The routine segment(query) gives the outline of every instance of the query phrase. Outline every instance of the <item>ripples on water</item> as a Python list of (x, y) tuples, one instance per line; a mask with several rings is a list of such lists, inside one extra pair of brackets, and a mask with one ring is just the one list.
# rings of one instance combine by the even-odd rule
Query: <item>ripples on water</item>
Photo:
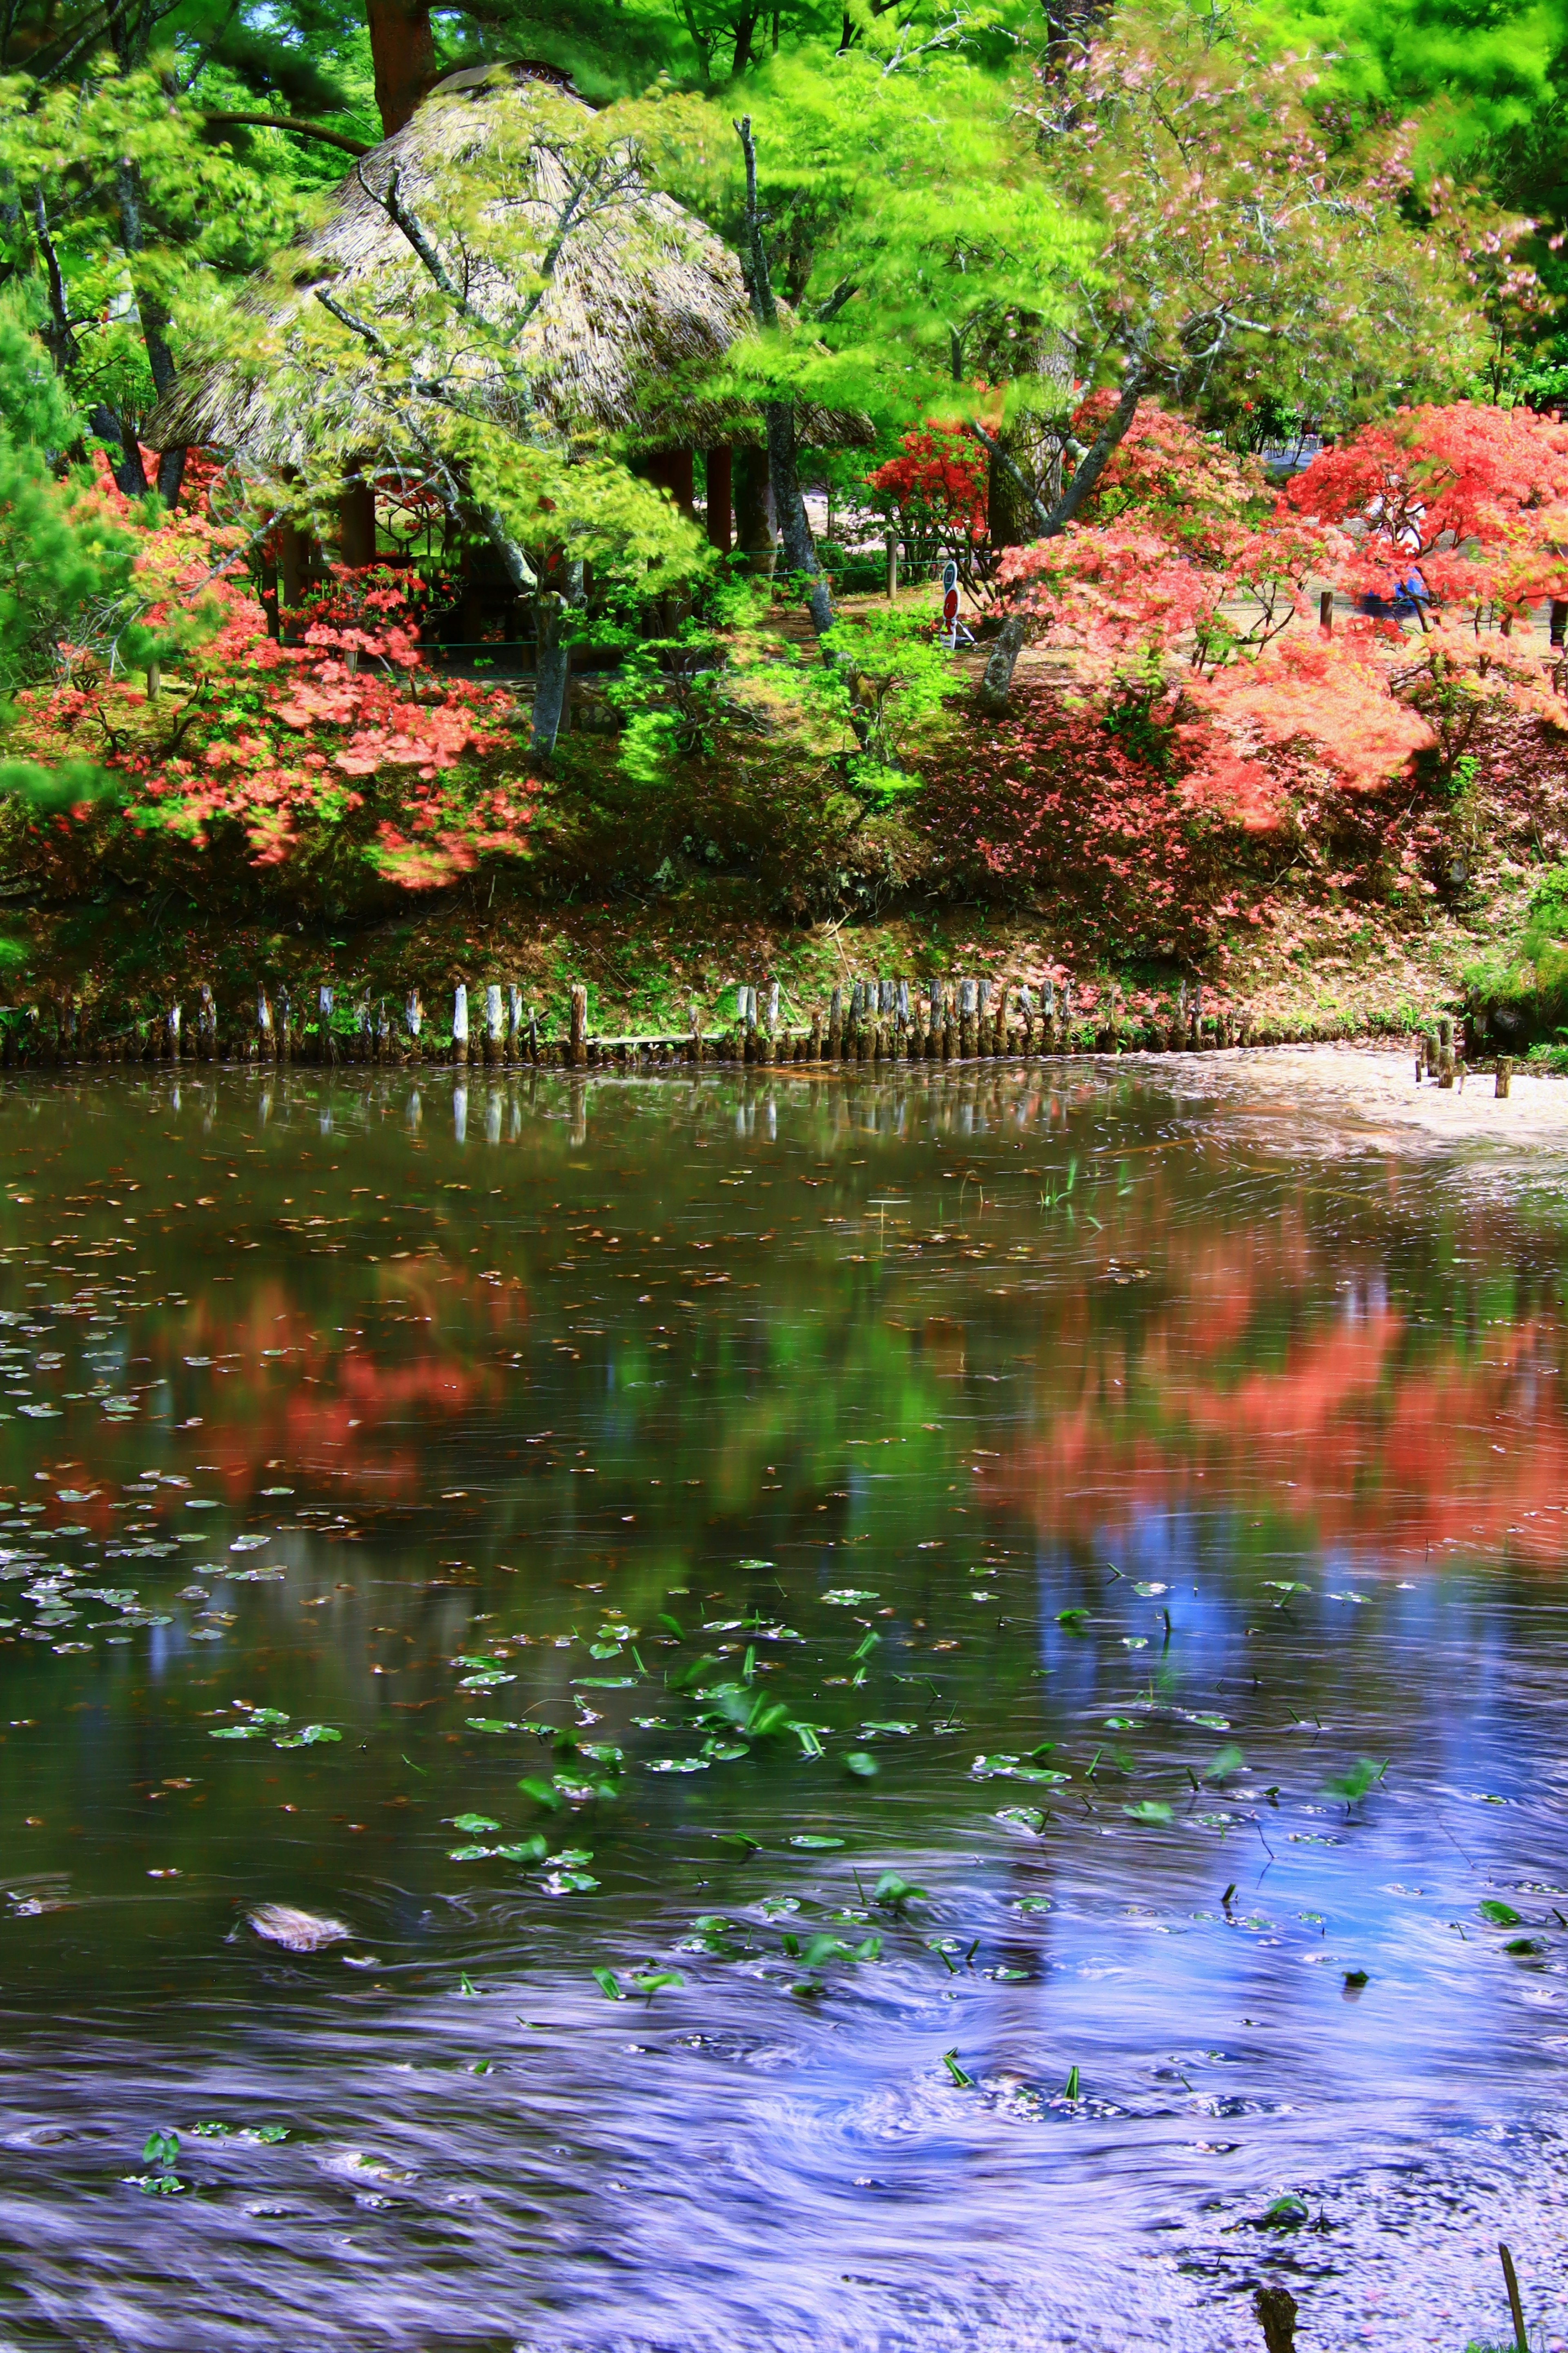
[[(229, 1074), (15, 1085), (2, 1094), (0, 1761), (6, 2031), (0, 2063), (0, 2347), (508, 2349), (1236, 2348), (1258, 2343), (1248, 2291), (1269, 2272), (1293, 2285), (1307, 2347), (1452, 2347), (1505, 2327), (1494, 2242), (1509, 2236), (1545, 2339), (1565, 2320), (1559, 2142), (1564, 2015), (1563, 1170), (1538, 1155), (1404, 1146), (1247, 1103), (1244, 1072), (1226, 1063), (809, 1080), (514, 1081)], [(349, 1935), (295, 1954), (247, 1925), (268, 1903), (340, 1920)]]

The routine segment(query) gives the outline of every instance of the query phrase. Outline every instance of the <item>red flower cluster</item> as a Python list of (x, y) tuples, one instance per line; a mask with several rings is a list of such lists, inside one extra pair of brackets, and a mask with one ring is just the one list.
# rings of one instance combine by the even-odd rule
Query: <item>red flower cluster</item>
[(878, 468), (865, 479), (898, 515), (905, 530), (914, 536), (958, 537), (973, 545), (984, 540), (987, 530), (988, 465), (984, 453), (971, 436), (959, 428), (930, 424), (901, 436), (900, 455)]

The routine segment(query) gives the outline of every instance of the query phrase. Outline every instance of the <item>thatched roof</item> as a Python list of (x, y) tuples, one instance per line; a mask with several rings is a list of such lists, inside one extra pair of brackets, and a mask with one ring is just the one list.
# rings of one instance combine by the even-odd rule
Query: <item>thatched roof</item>
[[(405, 231), (387, 213), (387, 196), (439, 244), (446, 265), (463, 276), (468, 302), (494, 329), (517, 316), (517, 289), (495, 253), (547, 250), (571, 185), (563, 163), (579, 110), (586, 131), (593, 111), (550, 70), (520, 66), (459, 71), (440, 83), (407, 125), (370, 152), (342, 184), (327, 220), (296, 248), (288, 276), (254, 298), (258, 334), (245, 361), (193, 365), (149, 419), (144, 437), (153, 447), (216, 444), (270, 470), (305, 466), (309, 450), (349, 427), (356, 396), (384, 427), (384, 414), (370, 396), (373, 362), (363, 353), (357, 396), (352, 366), (313, 372), (308, 344), (321, 318), (317, 291), (372, 327), (405, 320), (431, 295), (431, 280)], [(608, 429), (654, 448), (760, 439), (756, 413), (743, 403), (702, 396), (701, 379), (752, 323), (736, 258), (693, 216), (625, 168), (603, 178), (593, 204), (566, 237), (539, 301), (511, 344), (506, 369), (479, 338), (465, 362), (468, 389), (500, 410), (515, 404), (517, 382), (526, 380), (528, 408), (569, 433)], [(804, 439), (841, 444), (867, 438), (859, 420), (808, 411), (800, 417)], [(483, 187), (482, 202), (465, 227), (449, 226), (453, 189)], [(500, 159), (494, 191), (464, 172), (489, 153)], [(392, 457), (396, 433), (377, 430)]]

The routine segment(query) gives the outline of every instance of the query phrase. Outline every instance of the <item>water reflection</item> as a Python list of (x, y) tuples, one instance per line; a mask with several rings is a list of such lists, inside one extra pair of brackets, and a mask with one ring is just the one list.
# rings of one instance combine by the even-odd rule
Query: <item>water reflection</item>
[[(1566, 2311), (1552, 2181), (1568, 1889), (1561, 1883), (1563, 1625), (1554, 1581), (1564, 1504), (1560, 1171), (1319, 1135), (1310, 1113), (1238, 1120), (1227, 1073), (1100, 1066), (803, 1077), (191, 1072), (2, 1092), (0, 1797), (6, 1844), (6, 2325), (19, 2345), (535, 2347), (1249, 2345), (1247, 2282), (1283, 2266), (1324, 2344), (1453, 2344), (1500, 2326), (1493, 2243), (1507, 2231), (1543, 2317)], [(245, 1925), (278, 1901), (342, 1920), (346, 1942), (291, 1957)], [(172, 2192), (136, 2185), (153, 2129), (181, 2135)]]

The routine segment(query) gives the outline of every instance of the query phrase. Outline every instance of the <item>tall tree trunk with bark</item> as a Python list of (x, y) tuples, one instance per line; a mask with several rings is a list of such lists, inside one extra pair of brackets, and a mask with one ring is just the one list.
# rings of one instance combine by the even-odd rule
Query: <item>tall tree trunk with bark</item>
[[(809, 615), (818, 638), (832, 627), (835, 617), (830, 587), (818, 560), (800, 485), (795, 403), (787, 399), (763, 402), (770, 482), (776, 524), (786, 569), (807, 580)], [(746, 211), (744, 269), (753, 318), (763, 332), (776, 330), (778, 316), (763, 232), (763, 219), (758, 202), (756, 152), (750, 116), (734, 123), (742, 152), (746, 176)]]
[(366, 0), (376, 100), (384, 137), (390, 138), (407, 123), (437, 76), (437, 62), (428, 0)]
[[(141, 325), (156, 396), (161, 401), (174, 389), (177, 375), (165, 332), (169, 314), (139, 280), (138, 259), (145, 247), (142, 181), (139, 166), (132, 156), (121, 157), (117, 172), (117, 195), (121, 224), (121, 242), (130, 264)], [(121, 488), (130, 495), (144, 494), (147, 485), (134, 427), (129, 418), (121, 420), (121, 466), (114, 470)], [(155, 484), (166, 505), (172, 508), (178, 502), (187, 454), (184, 446), (164, 449), (160, 455)]]
[(539, 620), (532, 723), (531, 748), (535, 756), (545, 760), (552, 754), (565, 712), (570, 675), (570, 628), (584, 600), (584, 563), (578, 559), (565, 563), (563, 593), (542, 589), (538, 601)]

